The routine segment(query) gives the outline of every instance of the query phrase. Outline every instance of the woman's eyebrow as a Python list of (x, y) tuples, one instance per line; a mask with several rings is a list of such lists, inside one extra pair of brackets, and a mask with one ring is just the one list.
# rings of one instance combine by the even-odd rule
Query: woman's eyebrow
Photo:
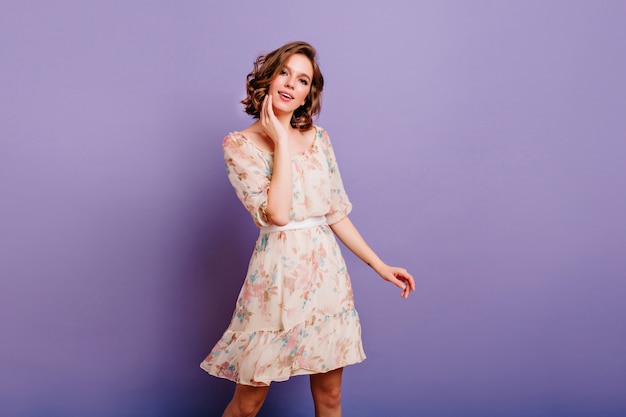
[[(298, 76), (302, 76), (306, 77), (310, 80), (311, 78), (312, 77), (305, 73), (301, 73), (299, 74), (298, 75)], [(285, 65), (285, 68), (289, 70), (289, 72), (293, 73), (294, 71), (289, 66)]]

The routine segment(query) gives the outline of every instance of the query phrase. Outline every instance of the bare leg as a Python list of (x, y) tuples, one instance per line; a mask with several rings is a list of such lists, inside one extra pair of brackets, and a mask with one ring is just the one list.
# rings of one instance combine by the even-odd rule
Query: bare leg
[(329, 372), (321, 374), (314, 374), (310, 376), (310, 381), (315, 409), (315, 417), (341, 417), (342, 413), (341, 408), (341, 384), (343, 367)]
[(222, 417), (254, 417), (259, 411), (267, 395), (270, 386), (258, 387), (237, 384), (232, 400), (228, 405), (223, 414)]

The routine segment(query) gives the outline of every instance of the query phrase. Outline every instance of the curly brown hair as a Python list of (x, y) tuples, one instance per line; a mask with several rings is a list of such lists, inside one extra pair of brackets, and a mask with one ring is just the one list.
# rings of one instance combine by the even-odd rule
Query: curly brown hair
[(270, 83), (274, 78), (285, 66), (289, 58), (295, 54), (305, 55), (311, 62), (313, 69), (310, 91), (306, 99), (305, 104), (297, 108), (292, 115), (291, 127), (304, 131), (310, 129), (313, 123), (312, 118), (321, 111), (321, 95), (323, 88), (324, 80), (316, 60), (316, 50), (306, 42), (299, 41), (286, 44), (272, 52), (260, 56), (254, 61), (254, 70), (247, 75), (246, 87), (247, 97), (240, 102), (245, 106), (245, 112), (258, 119), (260, 115), (261, 104), (268, 91)]

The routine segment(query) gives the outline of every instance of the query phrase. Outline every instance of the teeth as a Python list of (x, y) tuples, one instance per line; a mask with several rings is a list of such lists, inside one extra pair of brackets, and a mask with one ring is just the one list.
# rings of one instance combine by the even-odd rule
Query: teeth
[(281, 93), (281, 95), (287, 98), (291, 99), (293, 98), (289, 95), (285, 93)]

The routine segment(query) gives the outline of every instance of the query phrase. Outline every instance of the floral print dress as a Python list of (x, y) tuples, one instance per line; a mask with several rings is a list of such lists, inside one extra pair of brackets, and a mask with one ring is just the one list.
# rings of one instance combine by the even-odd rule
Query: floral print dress
[[(261, 233), (256, 243), (230, 325), (200, 367), (209, 373), (244, 385), (265, 386), (274, 381), (283, 381), (294, 375), (321, 373), (363, 361), (365, 356), (362, 346), (360, 325), (346, 266), (333, 232), (328, 225), (339, 221), (349, 214), (352, 207), (345, 193), (329, 137), (323, 129), (315, 127), (315, 138), (310, 148), (292, 157), (293, 198), (290, 216), (291, 221), (298, 221), (313, 217), (325, 216), (328, 224), (310, 228)], [(229, 133), (223, 142), (223, 151), (229, 179), (237, 194), (258, 227), (270, 226), (264, 211), (267, 203), (267, 193), (272, 171), (272, 153), (259, 148), (239, 132)]]

